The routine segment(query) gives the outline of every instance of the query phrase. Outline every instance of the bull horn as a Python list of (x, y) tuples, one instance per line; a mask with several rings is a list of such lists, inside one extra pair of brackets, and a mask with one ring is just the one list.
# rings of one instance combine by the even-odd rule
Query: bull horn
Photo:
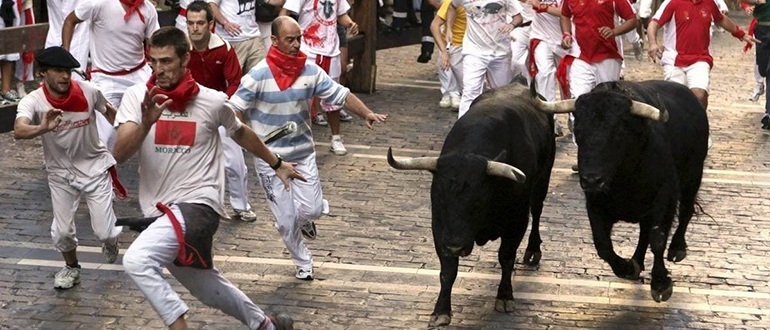
[(655, 107), (645, 103), (632, 100), (632, 107), (630, 112), (635, 115), (651, 119), (662, 123), (666, 122), (669, 118), (668, 111), (662, 111)]
[(510, 179), (520, 183), (523, 183), (526, 179), (526, 175), (522, 171), (515, 167), (505, 163), (494, 161), (488, 161), (487, 166), (486, 173), (489, 175), (498, 176)]
[(438, 157), (425, 157), (409, 158), (405, 158), (398, 160), (395, 159), (392, 154), (392, 148), (389, 147), (387, 156), (388, 164), (392, 167), (396, 169), (403, 170), (422, 170), (435, 171), (436, 169)]
[(558, 101), (543, 101), (538, 97), (534, 97), (533, 100), (534, 106), (539, 110), (548, 113), (569, 113), (574, 111), (575, 107), (575, 99), (570, 99)]

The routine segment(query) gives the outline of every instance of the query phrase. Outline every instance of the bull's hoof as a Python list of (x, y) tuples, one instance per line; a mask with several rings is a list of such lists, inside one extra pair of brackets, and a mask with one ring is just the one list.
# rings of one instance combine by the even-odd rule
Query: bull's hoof
[(449, 325), (451, 322), (451, 316), (449, 315), (432, 315), (429, 322), (429, 327), (432, 328)]
[(524, 255), (524, 260), (523, 258), (524, 264), (525, 264), (529, 266), (537, 266), (539, 263), (541, 259), (542, 255), (542, 253), (538, 251), (535, 251), (535, 252), (527, 250)]
[(685, 249), (683, 249), (669, 248), (667, 259), (668, 261), (677, 262), (684, 260), (687, 254)]
[(651, 283), (651, 295), (654, 301), (659, 303), (662, 301), (667, 301), (672, 296), (673, 292), (673, 284), (672, 280), (668, 277), (666, 277), (662, 284), (658, 284), (654, 279)]
[(504, 299), (499, 299), (498, 297), (495, 302), (495, 309), (497, 312), (506, 313), (513, 312), (514, 310), (514, 300), (512, 299), (508, 300)]
[(640, 276), (641, 270), (642, 269), (640, 265), (633, 259), (629, 259), (628, 261), (631, 268), (631, 272), (622, 276), (621, 277), (625, 279), (632, 280), (638, 280)]

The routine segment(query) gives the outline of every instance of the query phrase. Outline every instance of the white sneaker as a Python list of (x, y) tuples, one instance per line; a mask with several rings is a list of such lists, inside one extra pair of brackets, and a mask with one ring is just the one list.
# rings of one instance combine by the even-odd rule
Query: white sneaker
[(119, 252), (119, 243), (117, 240), (113, 243), (102, 243), (102, 252), (105, 262), (111, 264), (115, 263), (117, 259)]
[(450, 96), (451, 106), (451, 107), (455, 109), (459, 109), (461, 100), (461, 97), (459, 96)]
[(312, 267), (308, 269), (304, 269), (299, 267), (297, 267), (297, 272), (296, 270), (295, 278), (302, 280), (306, 280), (309, 281), (313, 280), (314, 273)]
[(66, 266), (56, 273), (54, 281), (54, 287), (57, 289), (69, 289), (80, 282), (80, 268), (75, 268)]
[(439, 103), (439, 106), (442, 108), (447, 108), (451, 106), (452, 105), (451, 101), (451, 97), (448, 95), (444, 95), (441, 99)]
[(327, 126), (328, 124), (328, 123), (321, 113), (318, 113), (312, 120), (313, 124), (321, 126)]
[(353, 117), (350, 115), (344, 110), (340, 110), (339, 114), (340, 116), (340, 120), (343, 122), (349, 122), (353, 120)]
[(18, 94), (21, 98), (25, 97), (27, 94), (24, 83), (22, 82), (17, 82), (17, 86), (16, 84)]
[(330, 211), (330, 208), (329, 203), (326, 199), (322, 199), (322, 215), (329, 215)]
[(753, 102), (755, 102), (759, 100), (759, 98), (765, 94), (765, 88), (764, 84), (758, 84), (755, 88), (751, 95), (748, 99)]
[(335, 155), (339, 155), (340, 156), (344, 155), (348, 152), (347, 151), (343, 143), (343, 141), (341, 137), (332, 137), (330, 149)]
[(247, 222), (251, 222), (255, 221), (257, 217), (255, 213), (253, 211), (249, 210), (248, 211), (236, 210), (236, 212), (241, 221)]

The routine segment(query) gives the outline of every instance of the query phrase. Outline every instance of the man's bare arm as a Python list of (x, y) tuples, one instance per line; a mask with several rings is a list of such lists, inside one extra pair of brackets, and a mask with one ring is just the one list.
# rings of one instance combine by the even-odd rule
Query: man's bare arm
[(55, 109), (50, 109), (44, 115), (40, 125), (32, 125), (30, 118), (22, 117), (16, 119), (14, 127), (14, 139), (31, 139), (46, 133), (56, 128), (61, 122), (62, 110)]
[(78, 24), (84, 22), (76, 16), (74, 11), (68, 15), (63, 23), (62, 32), (62, 47), (67, 50), (69, 50), (74, 33), (75, 28)]

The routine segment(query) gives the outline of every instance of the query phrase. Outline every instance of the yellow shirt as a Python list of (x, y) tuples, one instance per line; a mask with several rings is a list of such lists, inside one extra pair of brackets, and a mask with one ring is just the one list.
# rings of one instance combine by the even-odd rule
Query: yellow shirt
[[(451, 27), (452, 37), (451, 45), (458, 46), (462, 46), (463, 38), (465, 33), (466, 27), (466, 15), (464, 7), (457, 7), (456, 17), (454, 23)], [(437, 13), (438, 16), (443, 19), (446, 20), (448, 8), (452, 1), (450, 0), (445, 0), (442, 4)]]

